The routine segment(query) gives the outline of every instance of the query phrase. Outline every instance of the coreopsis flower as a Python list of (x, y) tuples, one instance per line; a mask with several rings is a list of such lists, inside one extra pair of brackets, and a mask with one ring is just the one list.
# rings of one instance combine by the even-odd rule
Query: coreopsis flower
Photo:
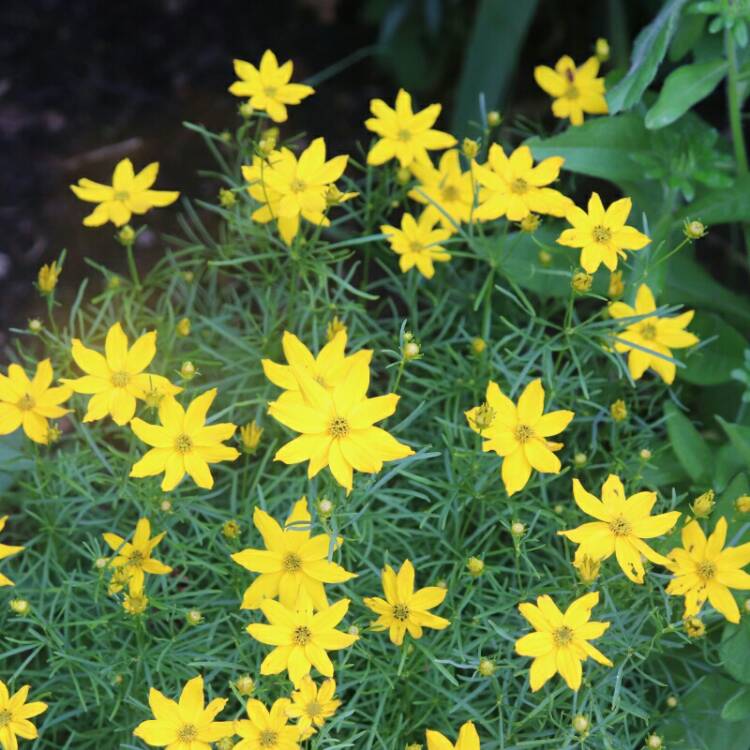
[(25, 739), (36, 739), (38, 735), (38, 730), (30, 720), (46, 711), (48, 707), (46, 703), (40, 701), (26, 702), (30, 688), (30, 685), (24, 685), (11, 696), (5, 682), (0, 679), (0, 744), (4, 750), (18, 750), (18, 737)]
[(579, 126), (584, 122), (584, 114), (608, 114), (608, 107), (605, 95), (605, 83), (603, 78), (597, 77), (601, 63), (597, 57), (591, 57), (578, 68), (570, 57), (566, 55), (558, 60), (554, 70), (547, 66), (537, 66), (534, 71), (534, 76), (538, 85), (553, 98), (552, 111), (555, 117), (562, 119), (569, 118), (572, 125)]
[(706, 600), (730, 622), (737, 623), (741, 620), (739, 609), (730, 589), (750, 590), (750, 575), (741, 569), (750, 563), (750, 542), (736, 547), (725, 547), (727, 531), (727, 520), (722, 516), (717, 522), (713, 532), (707, 539), (698, 521), (694, 520), (683, 527), (681, 534), (683, 547), (674, 549), (668, 554), (670, 571), (675, 575), (666, 588), (668, 594), (686, 597), (684, 618), (690, 618), (699, 614)]
[(384, 567), (381, 580), (385, 599), (378, 597), (365, 597), (362, 602), (379, 616), (372, 626), (373, 630), (382, 631), (388, 629), (391, 642), (398, 646), (402, 645), (406, 631), (414, 638), (422, 638), (424, 627), (440, 630), (447, 628), (450, 624), (450, 620), (434, 615), (429, 611), (443, 602), (447, 593), (447, 589), (437, 586), (427, 587), (414, 591), (415, 573), (413, 564), (407, 559), (403, 563), (397, 575), (389, 564)]
[(543, 473), (560, 473), (561, 462), (553, 452), (563, 448), (562, 444), (550, 442), (546, 439), (563, 431), (574, 417), (574, 411), (560, 410), (543, 414), (545, 393), (540, 378), (528, 384), (515, 404), (504, 394), (496, 383), (489, 381), (486, 392), (486, 401), (489, 408), (483, 416), (485, 427), (481, 427), (477, 420), (484, 406), (475, 407), (465, 413), (469, 426), (484, 438), (483, 451), (493, 451), (503, 458), (501, 474), (507, 493), (511, 495), (519, 491), (527, 484), (533, 469)]
[(310, 600), (314, 608), (320, 610), (329, 606), (323, 584), (347, 581), (357, 576), (327, 559), (332, 546), (338, 546), (327, 533), (310, 537), (311, 518), (307, 499), (303, 497), (295, 503), (283, 529), (269, 514), (256, 506), (252, 519), (263, 539), (266, 549), (245, 549), (231, 555), (234, 562), (259, 575), (245, 591), (241, 607), (245, 609), (258, 609), (265, 598), (277, 598), (287, 609), (294, 609), (302, 591)]
[(129, 476), (140, 478), (164, 473), (161, 489), (166, 492), (175, 488), (187, 472), (198, 486), (205, 489), (211, 489), (214, 483), (209, 464), (225, 461), (234, 461), (240, 454), (235, 448), (223, 445), (224, 441), (229, 440), (237, 429), (233, 423), (205, 424), (207, 413), (217, 393), (216, 387), (205, 392), (193, 400), (186, 410), (172, 397), (163, 398), (158, 413), (161, 425), (154, 425), (137, 418), (132, 420), (131, 429), (144, 442), (152, 447), (131, 469)]
[(223, 698), (212, 699), (206, 707), (204, 703), (204, 684), (202, 676), (197, 676), (188, 681), (182, 690), (179, 702), (169, 699), (155, 688), (151, 687), (149, 693), (149, 703), (155, 719), (141, 722), (134, 730), (132, 734), (151, 746), (162, 747), (166, 746), (169, 750), (207, 750), (210, 744), (233, 734), (233, 722), (214, 720), (226, 705), (227, 700)]
[(300, 730), (298, 725), (289, 725), (291, 702), (288, 698), (279, 698), (272, 705), (270, 711), (260, 701), (253, 699), (248, 701), (246, 707), (248, 719), (239, 719), (234, 722), (234, 733), (243, 738), (233, 746), (233, 750), (299, 750)]
[(43, 294), (51, 294), (56, 287), (61, 270), (62, 270), (55, 260), (50, 264), (45, 264), (39, 269), (37, 283), (39, 291)]
[(452, 149), (442, 154), (437, 169), (430, 163), (415, 162), (410, 168), (418, 182), (408, 195), (412, 199), (426, 206), (424, 214), (439, 221), (442, 227), (453, 233), (461, 223), (470, 221), (474, 202), (474, 189), (470, 170), (462, 171), (458, 150)]
[[(0, 544), (0, 560), (24, 550), (24, 546), (19, 546)], [(15, 584), (11, 580), (4, 575), (0, 573), (0, 587), (8, 586), (12, 586)], [(2, 532), (5, 527), (8, 517), (7, 515), (0, 518), (0, 532)]]
[(304, 398), (294, 374), (293, 367), (309, 373), (314, 380), (331, 392), (340, 381), (345, 378), (355, 364), (361, 362), (369, 366), (373, 350), (361, 350), (353, 354), (345, 355), (347, 340), (347, 330), (340, 330), (315, 356), (298, 337), (286, 330), (282, 337), (282, 349), (288, 365), (277, 364), (269, 359), (260, 360), (267, 379), (285, 391), (280, 400), (302, 402)]
[(343, 154), (326, 161), (326, 147), (324, 138), (316, 138), (298, 158), (291, 150), (285, 147), (270, 153), (265, 161), (257, 157), (251, 166), (242, 166), (242, 173), (249, 186), (249, 194), (262, 205), (253, 212), (252, 219), (260, 224), (276, 221), (281, 238), (288, 246), (299, 232), (300, 220), (304, 219), (316, 226), (328, 227), (331, 221), (324, 215), (329, 207), (326, 198), (330, 186), (342, 176), (349, 157)]
[(342, 702), (335, 698), (336, 682), (332, 679), (325, 680), (318, 686), (308, 674), (302, 679), (291, 697), (291, 704), (287, 708), (287, 715), (297, 719), (297, 727), (300, 732), (300, 739), (304, 740), (316, 733), (319, 728), (323, 726), (326, 720), (335, 714)]
[(519, 222), (532, 213), (562, 217), (573, 204), (572, 200), (548, 186), (557, 180), (564, 161), (563, 157), (549, 157), (535, 166), (531, 151), (528, 146), (520, 146), (507, 156), (502, 146), (494, 144), (490, 147), (487, 163), (483, 165), (475, 164), (473, 168), (474, 176), (481, 187), (478, 206), (473, 213), (473, 218), (480, 221), (492, 220), (505, 216), (510, 221)]
[(256, 452), (263, 434), (264, 429), (258, 425), (254, 419), (253, 421), (240, 427), (240, 438), (243, 451), (251, 456)]
[(86, 347), (77, 337), (72, 340), (71, 352), (74, 362), (87, 374), (81, 377), (60, 379), (75, 393), (91, 394), (83, 421), (89, 422), (101, 419), (108, 415), (119, 425), (126, 425), (135, 415), (136, 399), (148, 401), (153, 390), (163, 395), (173, 396), (183, 390), (163, 376), (145, 372), (156, 354), (156, 330), (140, 336), (129, 348), (128, 339), (119, 322), (111, 326), (105, 339), (105, 355)]
[(557, 239), (557, 243), (568, 247), (581, 248), (580, 264), (589, 273), (595, 273), (602, 263), (611, 271), (615, 271), (619, 258), (627, 258), (626, 250), (640, 250), (651, 242), (650, 238), (633, 227), (625, 225), (632, 208), (631, 198), (623, 198), (614, 202), (605, 210), (598, 193), (594, 192), (589, 199), (587, 212), (574, 205), (570, 206), (565, 214), (567, 220), (573, 227), (563, 231)]
[(229, 87), (230, 94), (249, 99), (248, 104), (255, 110), (266, 112), (273, 121), (279, 123), (288, 119), (287, 106), (299, 104), (303, 99), (313, 94), (315, 90), (310, 86), (291, 82), (293, 71), (293, 62), (290, 60), (279, 66), (276, 55), (270, 50), (266, 49), (257, 68), (251, 63), (237, 59), (233, 60), (234, 70), (239, 79)]
[(308, 477), (313, 477), (323, 468), (328, 466), (335, 480), (349, 492), (353, 488), (353, 470), (368, 473), (378, 473), (385, 461), (402, 459), (414, 453), (411, 448), (395, 439), (387, 431), (374, 425), (395, 412), (399, 397), (393, 393), (369, 399), (366, 394), (369, 384), (369, 365), (363, 360), (358, 360), (331, 392), (319, 383), (305, 370), (291, 366), (306, 403), (290, 403), (281, 398), (269, 404), (268, 413), (284, 425), (301, 434), (276, 452), (274, 460), (292, 464), (308, 461)]
[(578, 479), (573, 479), (573, 492), (576, 503), (583, 512), (597, 520), (582, 525), (573, 530), (557, 532), (578, 545), (574, 564), (579, 567), (587, 557), (595, 561), (602, 561), (615, 554), (619, 565), (627, 577), (635, 583), (643, 584), (645, 573), (642, 556), (654, 563), (669, 567), (669, 560), (651, 548), (644, 540), (664, 535), (673, 528), (680, 516), (678, 510), (652, 516), (651, 512), (657, 499), (656, 492), (643, 491), (626, 498), (622, 482), (618, 476), (611, 474), (602, 486), (601, 501), (585, 490)]
[(129, 581), (134, 589), (143, 588), (144, 574), (161, 575), (170, 573), (172, 568), (151, 557), (154, 550), (167, 533), (162, 532), (151, 538), (151, 526), (148, 518), (140, 518), (137, 523), (132, 541), (128, 542), (117, 534), (107, 532), (102, 535), (105, 542), (115, 553), (109, 565), (115, 569), (122, 568), (126, 574)]
[(461, 727), (455, 745), (441, 733), (434, 730), (426, 730), (425, 737), (426, 735), (427, 750), (480, 750), (480, 741), (475, 726), (472, 721), (467, 721)]
[(401, 88), (396, 97), (395, 108), (392, 108), (379, 98), (371, 100), (370, 109), (373, 116), (365, 121), (365, 127), (381, 137), (367, 154), (367, 163), (376, 167), (396, 157), (402, 167), (409, 167), (415, 163), (431, 165), (428, 150), (440, 150), (450, 148), (457, 143), (456, 138), (448, 133), (432, 129), (441, 111), (441, 104), (433, 104), (416, 113), (413, 112), (411, 95)]
[(270, 599), (262, 600), (260, 607), (269, 624), (252, 623), (245, 629), (256, 641), (276, 647), (263, 660), (260, 669), (262, 675), (277, 674), (287, 670), (290, 679), (296, 688), (304, 676), (310, 673), (313, 666), (324, 676), (333, 677), (334, 669), (327, 652), (350, 647), (359, 637), (335, 629), (348, 611), (350, 600), (344, 599), (315, 613), (302, 596), (294, 610), (283, 606), (280, 602)]
[(651, 368), (668, 384), (673, 383), (676, 372), (675, 362), (665, 358), (672, 357), (672, 349), (687, 348), (699, 342), (698, 337), (684, 329), (691, 322), (695, 311), (689, 310), (676, 316), (666, 316), (648, 315), (656, 310), (654, 295), (646, 284), (641, 284), (637, 292), (634, 308), (623, 302), (615, 302), (609, 305), (610, 316), (615, 319), (646, 316), (639, 320), (627, 323), (625, 329), (615, 333), (614, 350), (621, 353), (628, 352), (628, 368), (634, 380), (640, 379), (646, 370)]
[(0, 435), (7, 435), (21, 427), (28, 438), (37, 443), (47, 445), (50, 441), (50, 429), (48, 419), (61, 417), (71, 411), (60, 406), (71, 396), (71, 389), (67, 386), (50, 387), (53, 380), (53, 370), (49, 359), (44, 359), (37, 364), (34, 376), (30, 381), (23, 368), (16, 364), (10, 364), (7, 376), (0, 374)]
[(146, 610), (150, 601), (142, 588), (133, 587), (131, 582), (131, 586), (125, 596), (122, 605), (124, 610), (129, 614), (135, 616), (143, 614)]
[(151, 189), (158, 175), (159, 165), (156, 161), (148, 165), (136, 175), (131, 160), (126, 157), (116, 165), (112, 178), (112, 185), (106, 185), (84, 178), (79, 179), (78, 184), (70, 186), (75, 195), (83, 201), (98, 204), (94, 211), (83, 219), (83, 225), (91, 227), (100, 226), (110, 221), (118, 228), (129, 222), (133, 214), (140, 215), (144, 214), (154, 207), (165, 207), (175, 202), (181, 194), (177, 191), (164, 191)]
[(529, 603), (520, 603), (519, 612), (532, 626), (536, 632), (525, 635), (516, 641), (515, 648), (519, 655), (534, 658), (530, 670), (530, 685), (532, 692), (536, 692), (558, 672), (571, 689), (577, 692), (582, 682), (582, 662), (590, 657), (604, 666), (613, 667), (612, 662), (588, 642), (603, 635), (609, 627), (609, 622), (590, 621), (591, 611), (599, 600), (599, 592), (591, 592), (577, 599), (569, 606), (563, 615), (549, 595), (538, 596), (536, 605)]
[(400, 229), (390, 225), (381, 225), (380, 230), (387, 238), (392, 251), (399, 256), (399, 267), (404, 273), (416, 266), (422, 275), (429, 279), (435, 275), (434, 262), (448, 262), (452, 256), (439, 244), (450, 238), (452, 230), (435, 226), (438, 222), (438, 217), (425, 209), (417, 220), (409, 213), (403, 213)]

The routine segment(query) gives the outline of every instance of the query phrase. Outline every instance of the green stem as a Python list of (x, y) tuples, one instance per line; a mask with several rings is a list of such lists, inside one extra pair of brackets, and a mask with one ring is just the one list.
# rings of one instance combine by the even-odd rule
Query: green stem
[(132, 280), (135, 287), (139, 288), (141, 285), (140, 279), (135, 262), (133, 250), (133, 243), (126, 244), (127, 260), (129, 269)]
[[(735, 41), (731, 29), (725, 29), (725, 48), (728, 61), (728, 84), (727, 88), (729, 109), (729, 115), (731, 132), (738, 172), (740, 176), (746, 175), (748, 171), (748, 161), (742, 125), (742, 117), (738, 86), (738, 71)], [(727, 7), (727, 0), (722, 4)]]

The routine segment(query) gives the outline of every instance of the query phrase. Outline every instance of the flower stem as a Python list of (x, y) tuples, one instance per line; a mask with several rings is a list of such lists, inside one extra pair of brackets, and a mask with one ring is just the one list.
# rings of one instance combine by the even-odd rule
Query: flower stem
[(127, 258), (128, 265), (133, 284), (138, 289), (141, 285), (140, 279), (135, 262), (133, 250), (133, 243), (128, 243), (126, 246)]

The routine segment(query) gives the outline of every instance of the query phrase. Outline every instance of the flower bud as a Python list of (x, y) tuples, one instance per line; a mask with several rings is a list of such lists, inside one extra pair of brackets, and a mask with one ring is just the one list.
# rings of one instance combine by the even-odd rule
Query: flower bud
[(611, 298), (620, 298), (624, 292), (624, 288), (623, 275), (622, 271), (615, 271), (610, 273), (610, 277), (608, 291), (608, 296)]
[(701, 238), (707, 234), (708, 229), (703, 223), (698, 220), (694, 220), (690, 221), (686, 220), (683, 226), (683, 233), (688, 240), (694, 241)]
[(486, 347), (486, 342), (481, 337), (477, 337), (472, 340), (471, 345), (472, 350), (474, 354), (479, 355), (483, 353)]
[(30, 332), (35, 333), (39, 333), (43, 329), (43, 325), (42, 321), (36, 318), (33, 318), (28, 320), (28, 328)]
[(190, 610), (186, 613), (186, 620), (187, 624), (191, 626), (195, 626), (199, 624), (203, 621), (203, 613), (199, 610), (194, 609)]
[(655, 734), (652, 734), (647, 737), (645, 747), (649, 750), (661, 750), (663, 747), (663, 741), (661, 737)]
[(600, 62), (605, 62), (609, 60), (610, 56), (610, 46), (607, 39), (603, 38), (597, 38), (595, 45), (595, 55)]
[(328, 323), (326, 331), (327, 341), (332, 341), (338, 333), (342, 331), (346, 332), (347, 330), (346, 326), (342, 320), (338, 316), (334, 316), (334, 318)]
[(627, 407), (625, 403), (621, 398), (611, 404), (610, 409), (611, 418), (616, 422), (624, 421), (628, 415)]
[(9, 603), (10, 609), (16, 614), (22, 616), (27, 614), (30, 612), (31, 606), (27, 600), (18, 598), (20, 599), (11, 599)]
[[(537, 214), (529, 213), (520, 221), (519, 226), (523, 232), (532, 234), (537, 231), (541, 223), (541, 219)], [(544, 265), (549, 265), (553, 257), (546, 251), (541, 251), (546, 253), (548, 257), (547, 263)]]
[(464, 138), (462, 145), (462, 151), (465, 156), (469, 159), (475, 159), (479, 152), (479, 144), (478, 142), (467, 137), (468, 138)]
[(354, 636), (358, 636), (360, 632), (358, 626), (353, 624), (349, 626), (348, 631), (349, 634)]
[(129, 615), (139, 615), (145, 612), (148, 606), (148, 599), (142, 590), (141, 591), (131, 592), (125, 595), (123, 603), (123, 608)]
[(186, 337), (190, 335), (191, 329), (191, 322), (189, 318), (185, 317), (181, 318), (176, 325), (176, 331), (179, 336)]
[(674, 708), (678, 706), (679, 701), (676, 695), (669, 695), (666, 700), (666, 705), (670, 708)]
[(476, 557), (470, 557), (467, 562), (466, 566), (469, 573), (472, 577), (479, 577), (483, 573), (485, 566), (483, 560)]
[(706, 518), (710, 515), (715, 504), (715, 494), (713, 490), (709, 490), (695, 499), (691, 506), (691, 510), (696, 518)]
[(238, 109), (240, 115), (245, 119), (250, 119), (254, 113), (254, 109), (252, 105), (248, 101), (241, 104)]
[(400, 167), (396, 173), (396, 179), (399, 184), (404, 185), (408, 184), (411, 181), (412, 177), (411, 171), (406, 167)]
[(750, 513), (750, 495), (742, 495), (737, 498), (735, 502), (735, 507), (738, 512), (743, 513)]
[(415, 341), (409, 341), (404, 345), (403, 349), (403, 353), (404, 359), (409, 360), (417, 359), (420, 355), (420, 348), (419, 344)]
[(582, 583), (588, 585), (594, 582), (599, 576), (601, 561), (593, 558), (586, 554), (580, 558), (575, 560), (574, 563), (578, 576)]
[(100, 557), (95, 560), (94, 564), (97, 569), (103, 569), (107, 566), (109, 561), (108, 558), (102, 557)]
[(572, 720), (572, 725), (576, 733), (580, 734), (584, 734), (588, 732), (590, 725), (588, 718), (584, 715), (578, 714)]
[(225, 538), (229, 540), (233, 540), (239, 537), (241, 530), (239, 522), (233, 519), (231, 519), (224, 522), (222, 526), (222, 533)]
[(576, 452), (574, 456), (574, 464), (578, 467), (582, 467), (588, 462), (588, 457), (586, 453), (580, 452)]
[(688, 636), (695, 639), (703, 637), (706, 633), (706, 629), (705, 625), (699, 617), (691, 616), (693, 617), (686, 617), (683, 621), (683, 627)]
[(124, 246), (132, 246), (136, 238), (136, 232), (130, 225), (126, 225), (119, 230), (118, 237), (119, 242)]
[(187, 380), (191, 380), (195, 375), (197, 371), (193, 363), (189, 361), (185, 361), (182, 365), (180, 370), (180, 374), (183, 379)]
[(540, 264), (544, 267), (548, 267), (551, 265), (553, 258), (552, 254), (545, 250), (540, 250), (538, 254), (538, 260)]
[(647, 448), (642, 448), (639, 454), (641, 459), (645, 461), (651, 460), (652, 456), (652, 451)]
[(221, 188), (219, 191), (219, 201), (221, 206), (225, 208), (232, 208), (236, 203), (236, 197), (235, 193), (231, 190), (226, 188)]
[(246, 424), (240, 428), (240, 438), (243, 450), (247, 455), (252, 455), (257, 451), (264, 429), (258, 425), (254, 419), (252, 422)]
[(498, 111), (494, 110), (487, 113), (487, 123), (488, 127), (493, 128), (497, 127), (501, 124), (502, 120), (501, 114)]
[(160, 507), (161, 511), (166, 513), (171, 512), (172, 508), (172, 504), (170, 500), (166, 499), (161, 502)]
[(321, 516), (326, 517), (330, 516), (334, 508), (334, 504), (327, 498), (321, 498), (318, 502), (318, 511)]
[(489, 428), (493, 423), (496, 413), (493, 407), (490, 406), (488, 402), (484, 402), (473, 412), (472, 420), (476, 428), (481, 432)]
[(522, 522), (516, 521), (511, 524), (510, 532), (512, 536), (518, 538), (522, 537), (526, 532), (526, 526)]
[(41, 294), (46, 295), (51, 294), (54, 290), (57, 284), (62, 269), (58, 266), (56, 260), (49, 264), (45, 264), (39, 269), (37, 281), (38, 288)]
[(593, 282), (593, 276), (584, 271), (580, 271), (575, 273), (574, 273), (571, 279), (571, 285), (574, 291), (578, 293), (586, 293), (591, 289)]
[(495, 673), (496, 669), (496, 664), (491, 660), (486, 658), (482, 658), (479, 662), (477, 670), (480, 675), (484, 677), (491, 677)]
[(235, 686), (240, 695), (249, 696), (254, 692), (255, 686), (255, 682), (249, 675), (245, 674), (240, 676), (235, 682)]

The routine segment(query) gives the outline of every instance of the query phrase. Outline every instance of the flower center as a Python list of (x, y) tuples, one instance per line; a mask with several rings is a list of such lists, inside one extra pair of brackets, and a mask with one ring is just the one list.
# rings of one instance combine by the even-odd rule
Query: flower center
[(141, 567), (143, 563), (145, 558), (143, 552), (139, 550), (133, 550), (130, 555), (128, 559), (128, 564), (132, 567)]
[(35, 407), (35, 402), (33, 398), (29, 394), (25, 394), (17, 403), (18, 408), (23, 411), (29, 411)]
[(270, 730), (266, 729), (261, 731), (258, 738), (259, 743), (261, 747), (268, 748), (275, 746), (277, 744), (278, 736), (277, 732)]
[(277, 92), (277, 88), (273, 86), (267, 86), (264, 88), (264, 92), (267, 97), (273, 98), (276, 96)]
[(644, 323), (641, 328), (641, 335), (644, 339), (649, 340), (653, 340), (656, 338), (657, 332), (656, 326), (652, 323)]
[(630, 534), (632, 530), (632, 525), (627, 519), (622, 516), (619, 516), (610, 523), (610, 529), (615, 536), (626, 536)]
[(515, 178), (511, 183), (510, 188), (512, 193), (519, 194), (523, 194), (527, 192), (529, 188), (528, 184), (526, 180), (522, 178)]
[(311, 639), (312, 635), (310, 629), (306, 626), (297, 626), (293, 632), (293, 639), (294, 643), (298, 645), (303, 646), (309, 643)]
[(123, 202), (128, 200), (130, 196), (128, 191), (116, 191), (114, 194), (114, 200)]
[(393, 608), (393, 617), (397, 620), (401, 622), (408, 620), (409, 616), (409, 609), (407, 605), (403, 604), (396, 604)]
[(559, 647), (568, 645), (573, 640), (574, 632), (569, 626), (561, 626), (554, 631), (553, 636), (554, 643)]
[(193, 724), (187, 724), (180, 727), (177, 731), (177, 740), (184, 742), (190, 742), (196, 740), (198, 736), (198, 730)]
[(298, 178), (296, 178), (291, 181), (290, 185), (290, 189), (292, 193), (299, 193), (303, 192), (306, 188), (306, 183)]
[(698, 575), (706, 581), (710, 580), (715, 577), (716, 573), (716, 566), (713, 562), (709, 561), (703, 561), (697, 565), (697, 569)]
[(335, 438), (343, 438), (347, 436), (349, 432), (349, 425), (346, 419), (342, 417), (334, 417), (330, 423), (328, 429), (328, 434)]
[(611, 230), (607, 227), (602, 225), (596, 225), (592, 231), (593, 238), (595, 242), (604, 244), (609, 242), (611, 240), (612, 234)]
[(398, 133), (397, 137), (399, 141), (406, 142), (410, 141), (412, 137), (412, 133), (406, 129), (401, 129)]
[(564, 94), (565, 98), (573, 100), (580, 98), (580, 92), (578, 88), (574, 85), (570, 85)]
[(295, 553), (289, 553), (283, 558), (282, 565), (285, 571), (290, 572), (295, 572), (299, 571), (302, 567), (302, 561), (300, 557)]
[(182, 433), (176, 437), (174, 444), (174, 448), (178, 453), (185, 454), (191, 451), (193, 447), (193, 443), (190, 437), (186, 434)]
[(11, 722), (13, 717), (11, 712), (7, 709), (2, 709), (0, 712), (0, 728), (6, 727)]
[(415, 241), (410, 241), (409, 246), (411, 252), (417, 254), (421, 253), (424, 249), (423, 245), (419, 242)]
[(533, 437), (534, 435), (533, 429), (529, 426), (525, 424), (520, 424), (515, 427), (514, 435), (516, 439), (519, 443), (525, 443)]
[(314, 718), (322, 713), (322, 708), (321, 704), (316, 701), (313, 701), (307, 704), (306, 711), (310, 718)]
[(459, 190), (453, 185), (448, 185), (443, 188), (442, 192), (442, 196), (445, 201), (454, 201), (458, 200), (459, 196)]
[(126, 372), (121, 371), (112, 373), (111, 377), (111, 381), (114, 386), (118, 388), (122, 388), (126, 386), (130, 379), (130, 375)]

